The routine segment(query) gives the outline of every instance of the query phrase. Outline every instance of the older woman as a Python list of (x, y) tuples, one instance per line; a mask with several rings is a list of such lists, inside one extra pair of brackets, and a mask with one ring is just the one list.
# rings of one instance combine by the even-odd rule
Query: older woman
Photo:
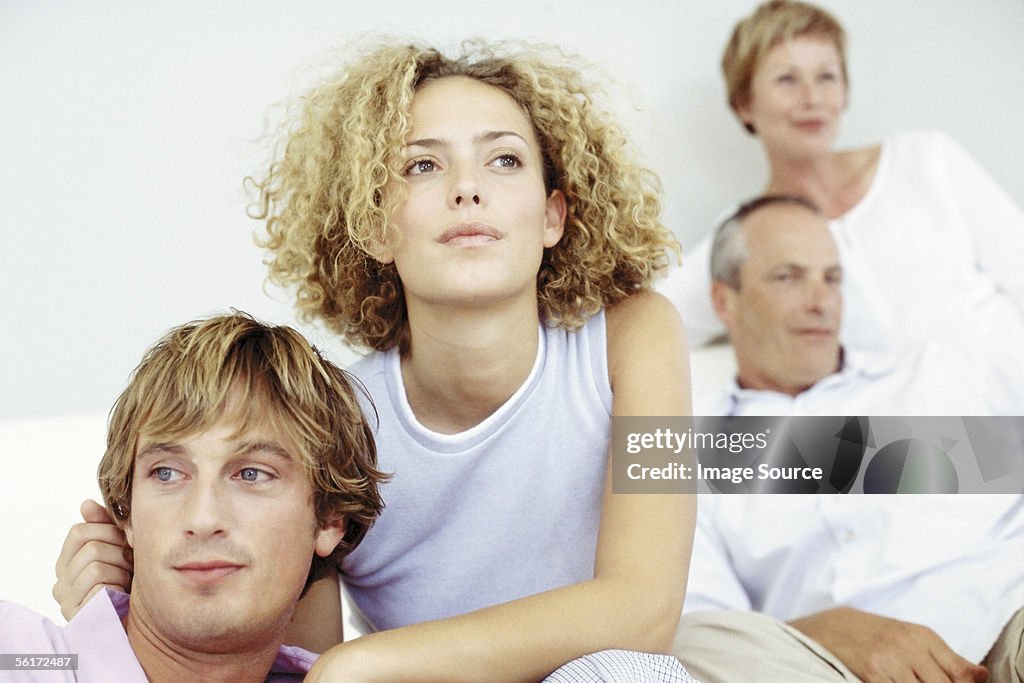
[[(762, 142), (771, 170), (764, 193), (800, 195), (812, 200), (828, 218), (841, 251), (848, 286), (843, 338), (845, 345), (871, 349), (889, 349), (940, 334), (993, 335), (1024, 342), (1024, 212), (959, 145), (942, 133), (917, 131), (892, 134), (877, 146), (839, 151), (834, 147), (849, 94), (844, 30), (832, 15), (810, 4), (788, 0), (770, 0), (736, 26), (722, 60), (730, 107), (744, 127)], [(682, 309), (692, 343), (702, 344), (724, 332), (709, 306), (708, 239), (689, 254), (685, 264), (661, 288)]]

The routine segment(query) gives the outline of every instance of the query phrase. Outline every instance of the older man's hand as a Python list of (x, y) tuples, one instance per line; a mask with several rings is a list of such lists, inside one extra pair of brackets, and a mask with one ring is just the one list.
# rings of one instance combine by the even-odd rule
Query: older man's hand
[(925, 626), (897, 620), (846, 607), (839, 607), (788, 622), (793, 626), (824, 646), (840, 659), (852, 672), (867, 683), (882, 681), (935, 683), (981, 683), (987, 679), (989, 673), (985, 667), (972, 663), (957, 654), (933, 631)]

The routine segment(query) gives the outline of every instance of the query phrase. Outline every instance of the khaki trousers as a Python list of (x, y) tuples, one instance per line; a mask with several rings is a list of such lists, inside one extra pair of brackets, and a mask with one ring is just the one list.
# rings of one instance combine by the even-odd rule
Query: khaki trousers
[[(672, 650), (692, 676), (705, 683), (806, 683), (828, 681), (839, 683), (856, 683), (860, 680), (828, 650), (789, 625), (759, 613), (722, 610), (699, 612), (683, 615)], [(990, 669), (989, 683), (1022, 683), (1024, 679), (1024, 609), (1018, 611), (1006, 626), (991, 651), (982, 663)]]

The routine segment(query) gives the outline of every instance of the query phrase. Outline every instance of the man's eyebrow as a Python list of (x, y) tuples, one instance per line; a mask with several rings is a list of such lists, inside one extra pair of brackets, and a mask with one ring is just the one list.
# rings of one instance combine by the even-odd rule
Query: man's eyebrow
[(257, 452), (267, 454), (278, 459), (294, 462), (297, 460), (289, 453), (289, 451), (276, 442), (269, 440), (258, 440), (254, 441), (243, 441), (239, 443), (235, 450), (236, 455), (245, 455), (252, 454)]
[[(474, 143), (491, 142), (500, 138), (508, 136), (512, 136), (518, 138), (524, 143), (528, 144), (527, 140), (520, 134), (514, 131), (500, 130), (488, 131), (475, 135), (472, 140)], [(442, 139), (436, 138), (421, 138), (423, 139), (412, 140), (407, 143), (405, 147), (424, 147), (430, 149), (448, 146), (448, 142)]]
[[(244, 455), (258, 452), (267, 454), (282, 460), (295, 461), (294, 457), (282, 446), (273, 440), (243, 440), (238, 443), (234, 450), (236, 455)], [(186, 449), (178, 443), (166, 442), (155, 442), (147, 445), (137, 453), (136, 460), (161, 455), (179, 455), (185, 453)]]
[(148, 444), (137, 453), (136, 458), (138, 460), (146, 457), (150, 457), (165, 454), (180, 454), (184, 452), (184, 448), (180, 444), (168, 442), (155, 442)]

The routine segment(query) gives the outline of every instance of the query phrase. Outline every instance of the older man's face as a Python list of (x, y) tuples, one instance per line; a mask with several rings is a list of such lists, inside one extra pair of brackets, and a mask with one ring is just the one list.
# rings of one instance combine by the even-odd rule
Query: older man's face
[(835, 244), (824, 220), (806, 208), (798, 205), (780, 204), (761, 208), (743, 219), (743, 230), (747, 246), (747, 258), (740, 268), (740, 289), (735, 290), (716, 282), (714, 292), (716, 308), (728, 328), (738, 361), (740, 383), (747, 388), (771, 390), (794, 395), (837, 370), (839, 359), (839, 330), (842, 308), (841, 286), (842, 272)]

